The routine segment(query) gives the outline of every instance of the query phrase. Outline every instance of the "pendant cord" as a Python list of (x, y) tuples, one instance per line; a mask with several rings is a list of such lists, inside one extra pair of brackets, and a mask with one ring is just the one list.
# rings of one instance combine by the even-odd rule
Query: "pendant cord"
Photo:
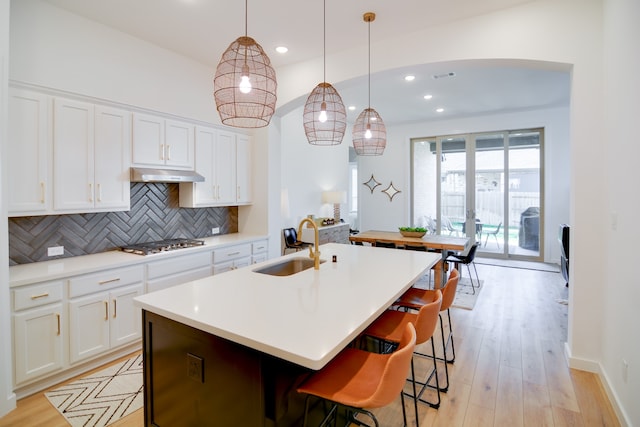
[(324, 0), (323, 7), (323, 82), (327, 83), (326, 82), (326, 0)]
[(370, 83), (371, 77), (370, 79), (371, 71), (371, 52), (370, 33), (370, 29), (371, 21), (369, 21), (368, 24), (368, 106), (370, 110)]
[(247, 29), (248, 27), (248, 0), (245, 0), (245, 37), (249, 36), (248, 35)]

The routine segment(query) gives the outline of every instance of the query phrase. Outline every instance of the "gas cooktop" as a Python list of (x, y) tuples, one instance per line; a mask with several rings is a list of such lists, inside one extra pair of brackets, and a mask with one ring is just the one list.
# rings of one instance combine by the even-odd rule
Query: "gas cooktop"
[(141, 255), (148, 255), (162, 252), (175, 250), (204, 245), (204, 241), (200, 240), (181, 238), (170, 239), (152, 242), (148, 242), (125, 246), (121, 247), (120, 249), (125, 252)]

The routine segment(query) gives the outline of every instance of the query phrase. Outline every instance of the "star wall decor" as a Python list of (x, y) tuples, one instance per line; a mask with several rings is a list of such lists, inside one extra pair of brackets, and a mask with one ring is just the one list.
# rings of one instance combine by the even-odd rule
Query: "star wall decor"
[(376, 180), (375, 179), (373, 174), (372, 174), (370, 179), (366, 182), (362, 183), (370, 189), (371, 193), (373, 193), (374, 189), (378, 186), (382, 184)]
[(389, 196), (390, 202), (391, 202), (393, 198), (396, 194), (402, 192), (394, 187), (392, 182), (391, 182), (388, 187), (384, 190), (381, 191), (385, 193)]

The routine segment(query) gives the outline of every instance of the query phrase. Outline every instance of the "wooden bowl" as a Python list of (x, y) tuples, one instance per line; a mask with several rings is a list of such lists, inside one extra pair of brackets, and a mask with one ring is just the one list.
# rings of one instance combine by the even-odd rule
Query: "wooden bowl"
[(422, 238), (426, 233), (427, 232), (408, 231), (404, 231), (400, 230), (400, 233), (405, 237), (409, 237)]

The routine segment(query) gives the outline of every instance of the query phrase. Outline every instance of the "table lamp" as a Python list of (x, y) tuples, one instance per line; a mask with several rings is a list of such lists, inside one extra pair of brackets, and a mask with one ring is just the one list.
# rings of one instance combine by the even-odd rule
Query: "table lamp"
[(334, 222), (339, 224), (340, 220), (340, 203), (346, 203), (346, 191), (322, 191), (322, 202), (332, 204), (334, 205)]

